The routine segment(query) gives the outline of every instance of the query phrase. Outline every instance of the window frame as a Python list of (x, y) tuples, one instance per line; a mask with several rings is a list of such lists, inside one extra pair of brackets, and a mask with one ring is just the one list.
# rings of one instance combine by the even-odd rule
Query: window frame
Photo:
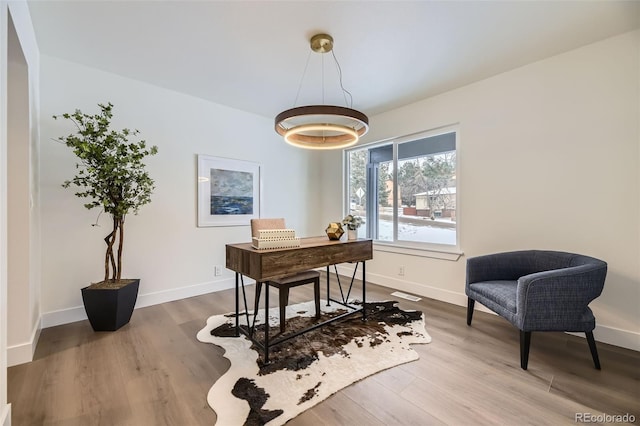
[[(398, 137), (377, 141), (348, 148), (343, 150), (343, 214), (350, 214), (350, 195), (349, 191), (350, 171), (350, 153), (364, 149), (368, 150), (387, 145), (392, 145), (393, 183), (393, 204), (392, 213), (393, 241), (385, 241), (372, 238), (375, 250), (394, 253), (456, 261), (463, 255), (460, 244), (460, 235), (462, 214), (461, 213), (459, 173), (460, 155), (460, 133), (459, 124), (453, 124)], [(455, 166), (456, 186), (455, 202), (456, 206), (456, 245), (427, 242), (421, 242), (398, 240), (398, 210), (401, 206), (398, 202), (398, 148), (400, 144), (445, 134), (455, 132), (455, 146), (456, 162)], [(371, 238), (371, 233), (368, 229), (366, 238)], [(367, 181), (367, 187), (371, 182)], [(367, 211), (372, 207), (368, 206)]]

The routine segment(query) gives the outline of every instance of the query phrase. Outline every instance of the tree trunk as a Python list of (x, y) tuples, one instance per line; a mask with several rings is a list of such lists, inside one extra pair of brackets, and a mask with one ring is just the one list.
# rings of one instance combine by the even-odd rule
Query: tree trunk
[(119, 226), (118, 221), (114, 216), (113, 221), (113, 228), (111, 232), (104, 240), (107, 244), (107, 248), (105, 258), (105, 281), (116, 280), (116, 275), (117, 269), (116, 260), (114, 254), (113, 248), (117, 235), (118, 228)]
[(124, 236), (124, 217), (120, 217), (118, 220), (119, 225), (119, 238), (117, 256), (116, 281), (120, 281), (121, 277), (122, 259), (123, 242)]

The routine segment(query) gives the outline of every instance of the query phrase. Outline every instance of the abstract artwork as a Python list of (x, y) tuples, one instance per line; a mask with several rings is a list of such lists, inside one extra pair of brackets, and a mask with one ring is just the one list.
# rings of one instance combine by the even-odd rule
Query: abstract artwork
[(213, 226), (227, 226), (250, 225), (250, 219), (259, 217), (260, 199), (260, 164), (246, 161), (202, 155), (198, 155), (198, 227)]

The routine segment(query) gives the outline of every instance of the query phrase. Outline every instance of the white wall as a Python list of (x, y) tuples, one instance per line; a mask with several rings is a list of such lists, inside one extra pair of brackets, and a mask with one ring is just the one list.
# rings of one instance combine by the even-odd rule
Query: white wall
[(10, 407), (7, 403), (7, 323), (8, 319), (7, 312), (7, 178), (6, 174), (7, 162), (7, 134), (6, 130), (7, 122), (7, 81), (6, 77), (8, 66), (7, 54), (8, 48), (8, 7), (5, 0), (0, 0), (0, 172), (0, 303), (0, 424), (5, 425), (11, 423)]
[(214, 265), (225, 265), (225, 243), (249, 241), (249, 227), (220, 227), (198, 228), (196, 224), (196, 154), (203, 154), (259, 162), (262, 166), (262, 217), (282, 216), (300, 236), (318, 235), (322, 228), (317, 226), (316, 213), (320, 205), (315, 196), (318, 172), (314, 153), (290, 147), (273, 131), (273, 121), (140, 82), (43, 55), (41, 73), (41, 156), (40, 185), (42, 200), (42, 298), (43, 326), (48, 326), (84, 318), (80, 288), (102, 279), (105, 235), (109, 232), (109, 218), (102, 216), (99, 227), (92, 227), (99, 212), (86, 210), (71, 189), (63, 189), (60, 184), (74, 175), (75, 158), (70, 149), (52, 139), (69, 134), (74, 128), (65, 120), (53, 120), (50, 116), (79, 109), (86, 113), (97, 113), (97, 103), (113, 102), (115, 127), (137, 128), (147, 142), (158, 146), (159, 154), (147, 160), (148, 169), (156, 184), (151, 204), (142, 207), (138, 216), (130, 215), (126, 221), (125, 252), (123, 277), (142, 278), (137, 307), (226, 288), (233, 285), (233, 273), (223, 268), (223, 276), (214, 277)]
[[(7, 196), (10, 201), (7, 207), (8, 243), (8, 287), (7, 291), (8, 309), (8, 366), (14, 365), (32, 360), (40, 330), (39, 291), (39, 260), (38, 245), (39, 241), (38, 190), (35, 184), (35, 173), (38, 167), (37, 160), (38, 131), (37, 126), (37, 112), (38, 52), (33, 37), (30, 21), (24, 10), (9, 13), (8, 62), (7, 81)], [(18, 27), (11, 18), (15, 13), (17, 22), (23, 21), (21, 30), (22, 38), (18, 35)]]
[[(640, 350), (640, 178), (639, 130), (640, 98), (640, 32), (635, 31), (574, 50), (372, 118), (367, 141), (376, 141), (452, 124), (459, 123), (458, 161), (459, 227), (461, 247), (466, 255), (455, 262), (376, 251), (367, 271), (372, 281), (465, 306), (464, 286), (466, 257), (507, 250), (526, 249), (547, 249), (573, 251), (600, 258), (608, 262), (609, 269), (603, 295), (592, 303), (598, 326), (594, 334), (598, 340)], [(337, 154), (323, 159), (322, 179), (326, 189), (338, 185), (341, 164)], [(396, 274), (400, 265), (405, 265), (405, 276), (401, 279)], [(341, 215), (335, 207), (326, 217)], [(339, 202), (337, 194), (333, 199), (333, 206)]]
[[(0, 296), (0, 424), (9, 425), (11, 421), (6, 389), (6, 369), (8, 365), (31, 360), (39, 333), (40, 316), (39, 305), (39, 271), (37, 245), (39, 240), (37, 207), (38, 197), (37, 189), (32, 179), (37, 161), (37, 151), (39, 108), (38, 104), (39, 54), (27, 5), (24, 0), (10, 2), (0, 1), (0, 102)], [(30, 210), (29, 201), (22, 207), (25, 219), (18, 224), (26, 230), (27, 250), (18, 254), (27, 257), (28, 261), (11, 259), (17, 245), (8, 243), (8, 229), (14, 219), (8, 213), (8, 161), (13, 159), (8, 156), (7, 145), (20, 139), (19, 159), (26, 172), (19, 178), (26, 180), (27, 200), (32, 199), (34, 209)], [(18, 264), (23, 273), (19, 282), (10, 279), (8, 272)], [(8, 306), (12, 307), (18, 303), (22, 308), (15, 318), (16, 311), (9, 312)], [(21, 87), (19, 91), (13, 91), (15, 83)], [(14, 126), (15, 121), (19, 121), (18, 132)], [(14, 26), (9, 27), (9, 15)], [(12, 93), (7, 89), (11, 84)], [(13, 121), (8, 123), (8, 117)]]

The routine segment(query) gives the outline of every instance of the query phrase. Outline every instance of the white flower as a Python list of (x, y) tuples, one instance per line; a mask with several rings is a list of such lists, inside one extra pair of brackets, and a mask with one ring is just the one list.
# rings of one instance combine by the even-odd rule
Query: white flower
[(343, 219), (342, 224), (348, 226), (346, 227), (350, 230), (354, 230), (358, 229), (361, 225), (365, 223), (363, 219), (359, 216), (354, 216), (349, 214)]

